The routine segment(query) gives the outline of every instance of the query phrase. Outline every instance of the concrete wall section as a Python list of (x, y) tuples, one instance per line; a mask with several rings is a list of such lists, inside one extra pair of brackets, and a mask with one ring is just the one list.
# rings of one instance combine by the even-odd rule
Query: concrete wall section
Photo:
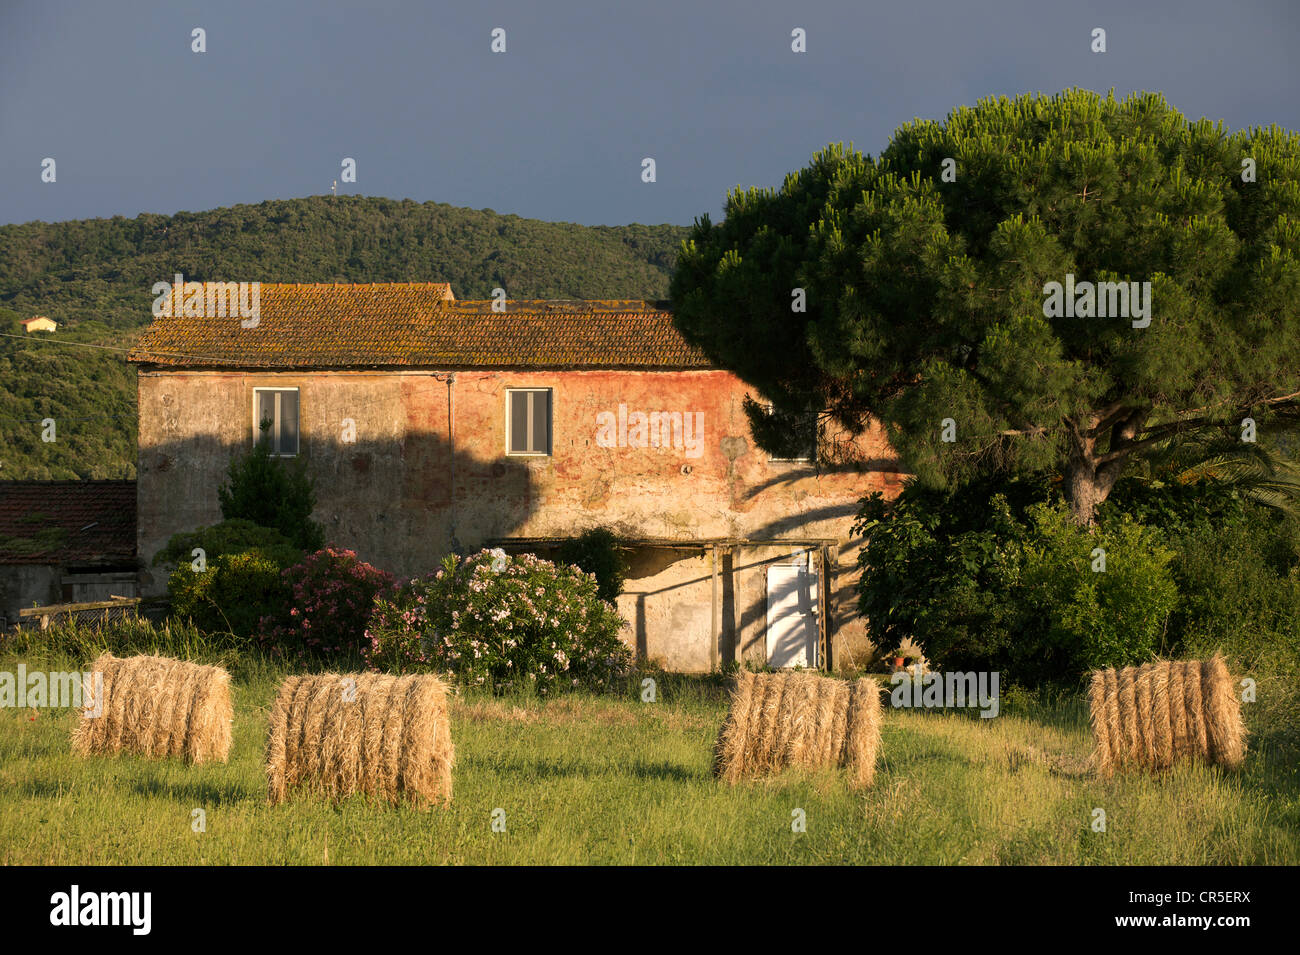
[(46, 565), (0, 565), (0, 611), (3, 615), (3, 627), (7, 628), (19, 623), (19, 611), (24, 608), (61, 602), (62, 567)]

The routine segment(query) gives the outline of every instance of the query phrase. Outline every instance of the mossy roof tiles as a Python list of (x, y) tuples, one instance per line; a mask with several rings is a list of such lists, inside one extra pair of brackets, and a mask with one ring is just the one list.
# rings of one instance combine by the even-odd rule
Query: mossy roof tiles
[(245, 328), (238, 317), (157, 317), (130, 353), (129, 361), (174, 367), (301, 368), (386, 367), (434, 367), (709, 368), (713, 365), (675, 329), (669, 311), (641, 300), (507, 300), (504, 312), (493, 311), (493, 301), (454, 301), (446, 283), (421, 283), (292, 285), (263, 283), (260, 289), (260, 313), (255, 327)]

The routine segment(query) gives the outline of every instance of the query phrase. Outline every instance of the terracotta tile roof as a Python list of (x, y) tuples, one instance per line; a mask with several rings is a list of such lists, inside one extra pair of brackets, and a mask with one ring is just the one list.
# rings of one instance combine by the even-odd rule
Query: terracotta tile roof
[(448, 285), (421, 284), (353, 285), (296, 285), (263, 283), (260, 294), (260, 317), (256, 327), (244, 329), (239, 318), (156, 318), (127, 357), (129, 361), (179, 367), (289, 368), (392, 367), (487, 367), (708, 368), (711, 363), (679, 335), (667, 310), (641, 300), (508, 300), (505, 313), (492, 311), (492, 301), (452, 301), (437, 294)]
[(0, 481), (0, 564), (130, 563), (136, 550), (136, 482), (128, 480), (67, 481)]

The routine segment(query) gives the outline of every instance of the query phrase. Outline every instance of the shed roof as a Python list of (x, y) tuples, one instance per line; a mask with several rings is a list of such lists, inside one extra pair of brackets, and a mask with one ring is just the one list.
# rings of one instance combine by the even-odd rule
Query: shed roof
[(0, 564), (109, 564), (130, 562), (136, 553), (136, 482), (132, 480), (0, 481)]

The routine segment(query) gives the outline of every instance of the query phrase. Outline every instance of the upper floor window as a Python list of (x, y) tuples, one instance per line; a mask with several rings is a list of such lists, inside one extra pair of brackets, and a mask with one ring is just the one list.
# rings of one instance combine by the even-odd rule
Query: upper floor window
[(507, 453), (513, 455), (550, 455), (552, 446), (552, 389), (508, 389), (506, 415)]
[(299, 389), (271, 388), (254, 388), (254, 440), (260, 440), (264, 435), (269, 442), (271, 454), (278, 456), (295, 456), (299, 449)]

